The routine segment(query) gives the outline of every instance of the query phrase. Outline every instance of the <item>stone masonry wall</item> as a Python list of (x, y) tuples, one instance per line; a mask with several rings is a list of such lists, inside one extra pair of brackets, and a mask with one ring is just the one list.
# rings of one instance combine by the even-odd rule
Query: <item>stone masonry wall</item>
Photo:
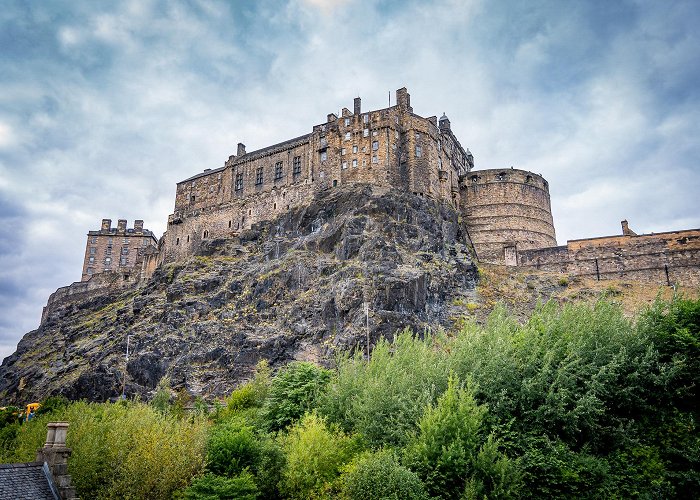
[(478, 257), (481, 262), (505, 263), (507, 248), (521, 250), (556, 246), (555, 232), (552, 219), (548, 183), (539, 175), (530, 172), (514, 169), (492, 169), (471, 172), (465, 179), (461, 187), (461, 195), (463, 200), (465, 220)]
[(522, 251), (518, 252), (519, 265), (544, 270), (603, 279), (619, 279), (623, 278), (659, 284), (668, 284), (681, 283), (687, 286), (700, 286), (700, 229), (638, 235), (631, 234), (569, 241), (566, 246)]
[(243, 144), (238, 144), (237, 155), (231, 155), (222, 168), (205, 171), (177, 184), (174, 214), (170, 215), (161, 247), (162, 262), (190, 256), (202, 240), (236, 234), (258, 222), (271, 219), (291, 209), (310, 202), (315, 192), (348, 183), (367, 183), (380, 190), (393, 188), (448, 203), (456, 208), (460, 207), (459, 182), (474, 165), (470, 152), (464, 150), (451, 132), (449, 120), (444, 115), (439, 122), (436, 117), (424, 118), (414, 114), (407, 89), (398, 89), (396, 106), (362, 113), (359, 98), (355, 99), (353, 111), (344, 108), (339, 116), (331, 112), (325, 122), (314, 126), (311, 133), (259, 150), (247, 153)]

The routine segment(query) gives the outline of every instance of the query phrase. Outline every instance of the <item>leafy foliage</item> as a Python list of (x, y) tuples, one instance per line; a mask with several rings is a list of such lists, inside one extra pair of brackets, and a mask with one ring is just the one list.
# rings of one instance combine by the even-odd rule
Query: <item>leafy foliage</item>
[(427, 500), (428, 496), (423, 483), (417, 475), (399, 463), (394, 453), (388, 450), (383, 450), (379, 452), (364, 454), (349, 467), (342, 479), (343, 487), (342, 492), (344, 497), (350, 500)]
[(318, 395), (330, 379), (330, 372), (311, 363), (305, 362), (295, 362), (282, 369), (272, 381), (267, 396), (263, 405), (262, 417), (269, 431), (282, 429), (301, 417), (306, 411), (312, 408)]
[(246, 472), (244, 472), (237, 476), (232, 478), (219, 476), (210, 473), (195, 479), (183, 494), (183, 498), (187, 500), (213, 500), (226, 499), (255, 500), (258, 495), (258, 491), (252, 475)]
[(362, 449), (358, 440), (332, 428), (328, 428), (324, 420), (315, 414), (307, 414), (281, 438), (287, 461), (280, 484), (280, 492), (288, 498), (300, 499), (333, 497), (335, 483), (340, 474), (342, 468)]

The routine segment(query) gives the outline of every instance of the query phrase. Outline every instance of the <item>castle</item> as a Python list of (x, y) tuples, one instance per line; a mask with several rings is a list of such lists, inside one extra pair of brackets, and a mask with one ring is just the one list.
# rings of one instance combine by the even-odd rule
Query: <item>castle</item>
[[(664, 284), (680, 281), (690, 285), (700, 285), (700, 229), (638, 236), (623, 222), (623, 236), (570, 241), (566, 246), (557, 247), (547, 180), (538, 174), (516, 169), (474, 170), (474, 158), (468, 149), (464, 149), (453, 133), (447, 116), (425, 118), (414, 113), (407, 88), (396, 90), (395, 106), (362, 112), (360, 98), (355, 98), (352, 111), (344, 107), (340, 114), (329, 113), (325, 122), (313, 126), (310, 133), (249, 153), (242, 142), (220, 168), (206, 170), (177, 183), (174, 212), (169, 216), (167, 230), (159, 241), (137, 220), (134, 229), (126, 230), (126, 221), (121, 220), (114, 231), (108, 218), (104, 219), (100, 230), (88, 233), (82, 281), (98, 287), (111, 274), (123, 275), (122, 283), (130, 283), (149, 276), (160, 263), (180, 260), (192, 255), (204, 240), (235, 235), (259, 222), (273, 219), (289, 210), (309, 203), (318, 191), (337, 188), (348, 183), (372, 184), (375, 194), (396, 189), (448, 205), (459, 213), (477, 261), (536, 268), (598, 278), (628, 277)], [(113, 266), (112, 248), (115, 238), (120, 239), (119, 263)]]

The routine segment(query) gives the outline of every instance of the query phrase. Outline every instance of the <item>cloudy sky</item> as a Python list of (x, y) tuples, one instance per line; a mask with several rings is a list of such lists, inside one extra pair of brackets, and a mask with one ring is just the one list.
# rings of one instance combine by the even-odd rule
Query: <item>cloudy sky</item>
[(80, 279), (86, 232), (107, 218), (145, 219), (146, 226), (161, 235), (173, 206), (176, 182), (207, 168), (219, 168), (240, 140), (251, 150), (309, 132), (312, 126), (362, 96), (364, 110), (385, 107), (391, 90), (407, 86), (415, 112), (428, 117), (446, 112), (461, 143), (474, 153), (477, 168), (515, 167), (541, 173), (549, 180), (558, 241), (620, 233), (619, 221), (626, 217), (637, 233), (699, 227), (700, 165), (700, 3), (696, 1), (564, 1), (413, 0), (163, 1), (1, 1), (0, 15), (0, 358), (13, 352), (21, 335), (38, 326), (42, 306), (54, 289)]

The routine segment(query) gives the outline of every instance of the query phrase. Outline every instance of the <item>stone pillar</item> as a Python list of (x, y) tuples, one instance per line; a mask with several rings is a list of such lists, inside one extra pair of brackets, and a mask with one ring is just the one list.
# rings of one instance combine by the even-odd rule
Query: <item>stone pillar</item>
[(44, 462), (47, 464), (59, 493), (62, 500), (72, 500), (77, 499), (75, 492), (75, 488), (71, 486), (71, 478), (68, 472), (67, 463), (72, 451), (70, 448), (66, 447), (67, 430), (69, 426), (69, 422), (51, 422), (47, 424), (47, 438), (43, 448), (39, 449), (37, 453), (37, 461)]

